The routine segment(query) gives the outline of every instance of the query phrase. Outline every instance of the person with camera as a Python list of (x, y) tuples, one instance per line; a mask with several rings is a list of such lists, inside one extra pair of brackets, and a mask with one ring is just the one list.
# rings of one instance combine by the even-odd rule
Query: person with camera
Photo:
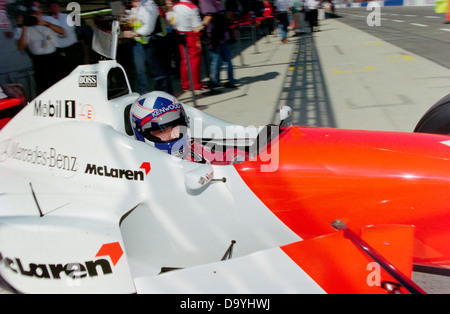
[(41, 1), (32, 1), (31, 14), (28, 16), (18, 16), (17, 21), (20, 28), (19, 33), (18, 47), (21, 52), (27, 50), (33, 62), (34, 67), (36, 87), (39, 94), (43, 92), (62, 78), (60, 71), (62, 63), (60, 56), (57, 51), (57, 34), (61, 35), (65, 35), (65, 30), (58, 25), (45, 21), (42, 17), (42, 5)]

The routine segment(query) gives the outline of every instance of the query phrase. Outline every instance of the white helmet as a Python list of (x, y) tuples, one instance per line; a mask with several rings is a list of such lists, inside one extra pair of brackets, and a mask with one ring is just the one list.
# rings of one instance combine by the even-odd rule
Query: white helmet
[(173, 96), (167, 93), (159, 91), (155, 91), (142, 95), (132, 106), (130, 112), (130, 118), (133, 131), (136, 139), (150, 144), (161, 150), (165, 151), (169, 154), (182, 158), (186, 156), (189, 150), (190, 139), (189, 126), (189, 122), (182, 104)]

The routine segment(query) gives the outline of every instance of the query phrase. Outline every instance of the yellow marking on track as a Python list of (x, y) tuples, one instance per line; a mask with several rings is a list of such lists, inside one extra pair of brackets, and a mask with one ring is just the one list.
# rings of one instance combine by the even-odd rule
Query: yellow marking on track
[(311, 66), (300, 66), (298, 67), (294, 66), (290, 66), (289, 68), (289, 72), (293, 72), (295, 71), (299, 72), (308, 71), (312, 71), (313, 69), (313, 67)]
[(368, 42), (363, 45), (369, 46), (373, 46), (382, 45), (384, 44), (381, 42)]
[(398, 56), (393, 56), (385, 57), (385, 59), (392, 59), (392, 60), (388, 62), (397, 62), (414, 61), (415, 59), (415, 58), (408, 55), (400, 55)]
[(338, 69), (333, 69), (333, 72), (336, 74), (347, 74), (352, 73), (365, 72), (372, 71), (376, 70), (375, 67), (371, 66), (367, 66), (363, 69), (358, 70), (354, 70), (342, 71)]

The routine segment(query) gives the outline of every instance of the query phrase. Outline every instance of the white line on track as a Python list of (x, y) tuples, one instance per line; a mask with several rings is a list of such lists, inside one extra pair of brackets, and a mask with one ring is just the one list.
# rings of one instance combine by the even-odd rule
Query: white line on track
[(421, 24), (417, 23), (410, 23), (410, 25), (413, 25), (423, 27), (428, 27), (428, 25)]

